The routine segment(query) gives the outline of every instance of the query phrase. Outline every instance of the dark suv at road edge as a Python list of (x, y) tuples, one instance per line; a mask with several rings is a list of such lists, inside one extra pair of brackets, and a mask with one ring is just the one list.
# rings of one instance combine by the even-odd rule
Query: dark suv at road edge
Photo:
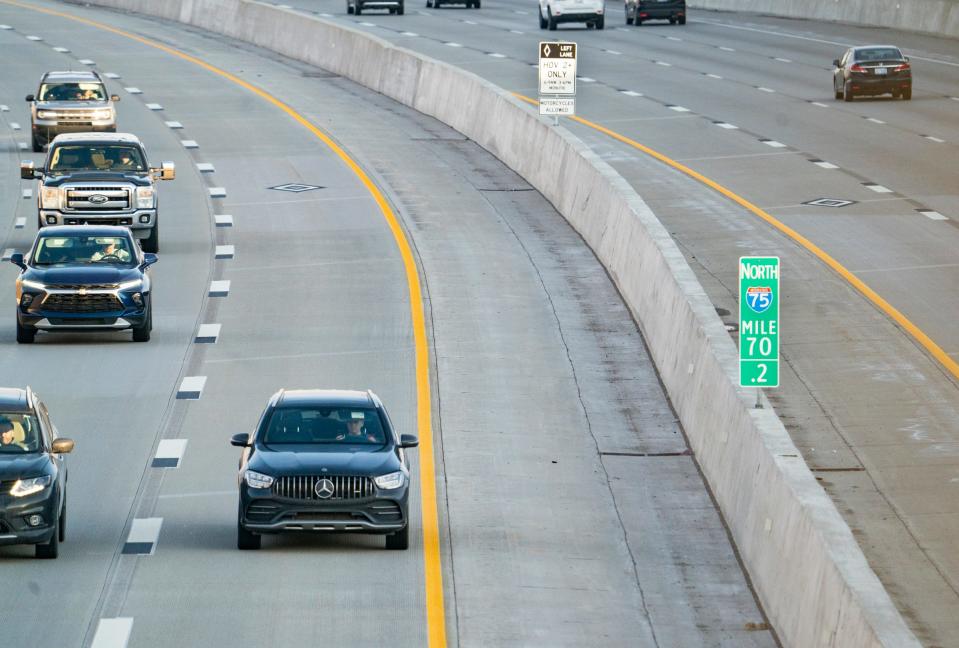
[(230, 444), (243, 448), (239, 466), (238, 549), (259, 549), (262, 534), (292, 532), (348, 532), (386, 535), (386, 548), (407, 550), (409, 542), (408, 506), (410, 475), (405, 449), (418, 446), (418, 437), (409, 434), (397, 435), (381, 401), (370, 391), (308, 390), (281, 390), (272, 396), (253, 434), (236, 434)]

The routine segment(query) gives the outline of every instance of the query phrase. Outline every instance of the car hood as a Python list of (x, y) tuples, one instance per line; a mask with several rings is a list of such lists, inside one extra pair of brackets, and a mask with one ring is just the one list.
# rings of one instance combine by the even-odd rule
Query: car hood
[(400, 462), (395, 453), (387, 447), (375, 452), (365, 451), (349, 452), (323, 451), (319, 452), (315, 451), (316, 446), (304, 445), (274, 446), (260, 446), (250, 459), (249, 469), (276, 477), (290, 475), (320, 474), (325, 469), (331, 475), (377, 476), (400, 470)]
[(0, 481), (6, 481), (26, 477), (35, 477), (48, 473), (47, 469), (50, 461), (48, 455), (35, 453), (29, 454), (8, 454), (0, 453)]
[(142, 278), (143, 274), (138, 268), (85, 265), (69, 265), (65, 264), (48, 267), (36, 267), (32, 266), (22, 275), (22, 279), (27, 279), (49, 285), (56, 284), (116, 284), (126, 281)]
[(48, 175), (43, 178), (43, 186), (56, 187), (73, 182), (82, 182), (86, 183), (95, 182), (123, 182), (141, 186), (148, 186), (152, 184), (150, 176), (145, 173), (137, 174), (131, 173), (93, 171), (73, 171), (68, 173)]

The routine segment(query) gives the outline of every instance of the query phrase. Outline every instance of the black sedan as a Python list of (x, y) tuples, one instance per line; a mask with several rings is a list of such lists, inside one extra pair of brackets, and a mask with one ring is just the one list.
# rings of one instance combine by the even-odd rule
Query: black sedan
[(238, 549), (260, 549), (262, 534), (293, 532), (347, 532), (385, 535), (387, 549), (407, 549), (409, 542), (408, 504), (410, 480), (409, 463), (404, 450), (418, 445), (417, 437), (409, 434), (397, 435), (379, 398), (369, 391), (306, 390), (292, 391), (282, 390), (272, 397), (253, 434), (237, 434), (231, 438), (232, 445), (243, 448), (239, 466)]
[(855, 96), (889, 94), (896, 98), (911, 99), (912, 91), (912, 74), (909, 60), (896, 46), (880, 45), (854, 47), (847, 50), (842, 58), (834, 60), (833, 85), (835, 98), (851, 102)]
[(32, 343), (38, 330), (51, 331), (75, 331), (132, 330), (134, 341), (149, 341), (152, 328), (151, 282), (147, 269), (158, 260), (155, 254), (142, 252), (128, 228), (96, 225), (46, 227), (40, 230), (29, 254), (14, 253), (10, 260), (22, 269), (16, 285), (17, 309), (17, 342)]
[(66, 507), (66, 471), (63, 455), (72, 451), (75, 443), (69, 439), (56, 437), (56, 429), (51, 422), (47, 409), (30, 387), (24, 390), (16, 388), (0, 388), (0, 545), (34, 544), (36, 558), (58, 558), (59, 544), (65, 540)]

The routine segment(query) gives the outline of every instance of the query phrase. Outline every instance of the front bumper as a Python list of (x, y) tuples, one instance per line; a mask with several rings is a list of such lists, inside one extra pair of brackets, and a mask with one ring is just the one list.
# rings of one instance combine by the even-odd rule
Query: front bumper
[[(56, 506), (55, 488), (51, 487), (39, 493), (22, 498), (17, 498), (7, 495), (0, 496), (0, 546), (22, 544), (37, 544), (49, 542), (55, 530), (56, 516), (58, 512)], [(41, 526), (32, 527), (26, 522), (26, 517), (37, 514), (42, 515), (44, 522)]]
[(34, 137), (39, 143), (46, 144), (53, 140), (57, 135), (67, 133), (96, 132), (116, 132), (116, 123), (112, 120), (96, 120), (92, 122), (82, 122), (78, 123), (68, 122), (59, 122), (43, 120), (38, 120), (32, 124), (32, 132)]
[(118, 297), (122, 308), (117, 310), (84, 312), (62, 312), (44, 307), (42, 301), (43, 293), (30, 293), (36, 295), (34, 303), (27, 307), (18, 306), (17, 315), (20, 326), (29, 329), (53, 331), (123, 330), (143, 326), (148, 319), (149, 305), (149, 293), (143, 294), (143, 306), (134, 305), (130, 292), (121, 292)]
[(129, 227), (132, 231), (136, 238), (147, 238), (156, 221), (156, 208), (153, 209), (140, 209), (130, 212), (109, 212), (92, 214), (88, 212), (63, 212), (55, 210), (40, 209), (39, 215), (42, 226), (91, 224), (96, 225), (116, 225)]

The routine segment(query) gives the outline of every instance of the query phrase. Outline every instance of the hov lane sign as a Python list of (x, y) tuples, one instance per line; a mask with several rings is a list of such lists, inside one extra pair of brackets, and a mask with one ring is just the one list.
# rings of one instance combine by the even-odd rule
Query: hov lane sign
[(741, 387), (778, 387), (780, 379), (779, 362), (779, 318), (781, 297), (780, 288), (780, 257), (741, 257), (739, 261), (739, 291), (740, 383)]
[(575, 42), (539, 42), (539, 59), (538, 70), (540, 95), (575, 95), (577, 59), (577, 47)]

